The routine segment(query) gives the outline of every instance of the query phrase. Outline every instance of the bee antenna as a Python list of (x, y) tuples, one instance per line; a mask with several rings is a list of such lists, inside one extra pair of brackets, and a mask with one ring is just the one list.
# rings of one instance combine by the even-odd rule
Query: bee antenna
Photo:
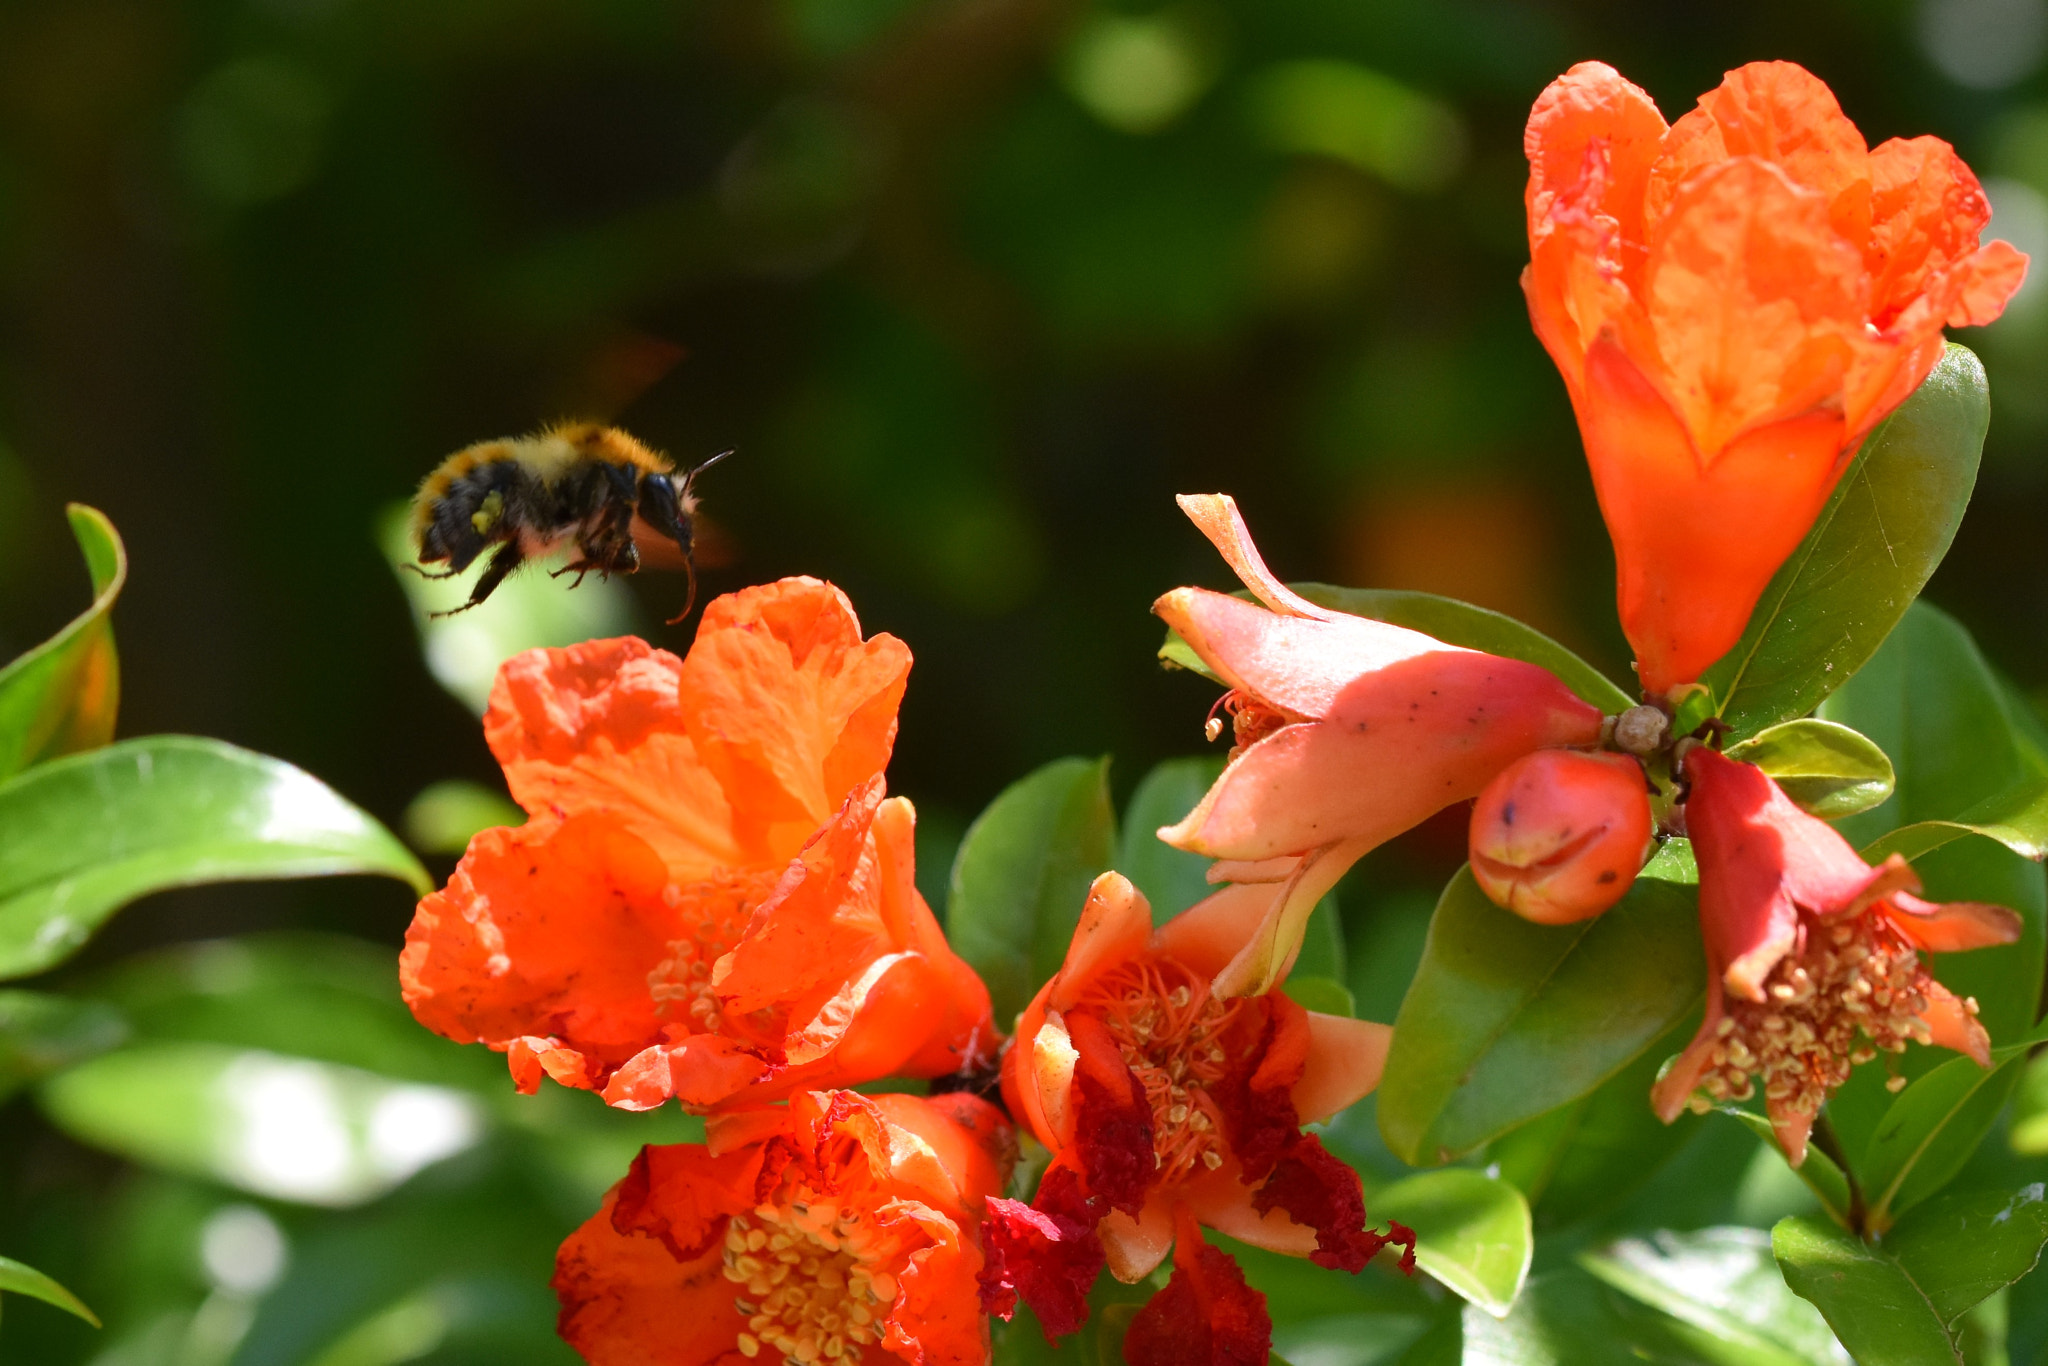
[(736, 449), (728, 449), (709, 457), (685, 472), (683, 486), (685, 491), (691, 489), (695, 477), (736, 453)]

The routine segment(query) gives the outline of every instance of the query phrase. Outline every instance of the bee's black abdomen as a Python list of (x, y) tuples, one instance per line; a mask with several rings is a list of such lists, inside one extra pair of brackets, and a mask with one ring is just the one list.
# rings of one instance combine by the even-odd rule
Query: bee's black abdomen
[(516, 537), (518, 527), (529, 522), (536, 499), (532, 476), (512, 459), (484, 462), (451, 478), (446, 489), (431, 503), (431, 513), (420, 535), (420, 559), (429, 562), (445, 559), (453, 571), (463, 571), (490, 546)]

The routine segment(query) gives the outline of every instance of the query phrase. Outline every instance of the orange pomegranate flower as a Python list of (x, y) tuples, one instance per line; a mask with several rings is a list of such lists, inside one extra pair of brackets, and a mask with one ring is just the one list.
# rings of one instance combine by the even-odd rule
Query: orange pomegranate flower
[(787, 1107), (713, 1116), (704, 1143), (646, 1147), (594, 1216), (564, 1242), (553, 1283), (562, 1304), (559, 1333), (593, 1366), (736, 1366), (755, 1358), (813, 1366), (983, 1366), (991, 1359), (987, 1323), (975, 1296), (982, 1259), (975, 1233), (987, 1198), (1003, 1187), (1014, 1153), (1014, 1134), (995, 1107), (965, 1093), (936, 1097), (810, 1092), (796, 1095)]
[(1988, 1066), (1989, 1040), (1971, 999), (1958, 999), (1928, 974), (1919, 952), (1961, 950), (2013, 942), (2021, 932), (2020, 918), (2007, 908), (1971, 903), (1932, 904), (1917, 898), (1918, 878), (1898, 854), (1873, 868), (1826, 822), (1801, 811), (1761, 769), (1697, 747), (1683, 761), (1691, 785), (1685, 816), (1699, 865), (1700, 916), (1709, 969), (1707, 1010), (1697, 1036), (1656, 1085), (1652, 1101), (1667, 1124), (1690, 1104), (1701, 1111), (1718, 1101), (1749, 1099), (1759, 1077), (1778, 1141), (1794, 1167), (1802, 1163), (1816, 1114), (1854, 1065), (1904, 1050), (1908, 1040), (1955, 1049)]
[(1536, 665), (1447, 644), (1423, 633), (1318, 606), (1285, 587), (1266, 567), (1231, 497), (1208, 494), (1178, 500), (1259, 601), (1197, 588), (1176, 588), (1153, 606), (1230, 690), (1223, 701), (1234, 718), (1236, 744), (1223, 774), (1184, 821), (1158, 831), (1165, 843), (1219, 860), (1211, 879), (1235, 884), (1217, 896), (1261, 907), (1256, 930), (1215, 984), (1221, 996), (1268, 992), (1293, 959), (1311, 909), (1359, 856), (1451, 804), (1473, 797), (1509, 763), (1541, 747), (1597, 744), (1602, 717), (1551, 673)]
[(1870, 151), (1825, 84), (1790, 62), (1755, 63), (1736, 70), (1669, 128), (1648, 96), (1605, 64), (1588, 61), (1559, 77), (1533, 106), (1525, 137), (1531, 263), (1522, 278), (1535, 328), (1568, 385), (1617, 560), (1620, 615), (1645, 689), (1656, 695), (1692, 680), (1737, 642), (1767, 582), (1807, 533), (1862, 438), (1925, 379), (1941, 353), (1943, 328), (1995, 320), (2025, 275), (2026, 257), (2005, 242), (1978, 243), (1990, 211), (1975, 176), (1938, 138), (1893, 139)]
[(944, 1075), (993, 1052), (987, 990), (950, 948), (914, 885), (914, 814), (907, 800), (884, 798), (883, 776), (911, 657), (901, 642), (884, 634), (863, 641), (850, 603), (830, 584), (798, 577), (722, 597), (708, 607), (687, 659), (628, 637), (518, 655), (501, 669), (484, 726), (528, 823), (477, 835), (446, 888), (420, 903), (400, 962), (404, 997), (422, 1023), (448, 1037), (504, 1050), (519, 1089), (531, 1093), (544, 1075), (628, 1109), (650, 1109), (672, 1096), (694, 1110), (898, 1075)]
[[(1376, 1086), (1393, 1031), (1384, 1025), (1310, 1012), (1277, 992), (1225, 999), (1212, 983), (1255, 931), (1256, 907), (1212, 898), (1154, 931), (1146, 899), (1113, 871), (1096, 879), (1061, 968), (1025, 1010), (1001, 1074), (1008, 1107), (1054, 1154), (1032, 1205), (992, 1201), (983, 1302), (1006, 1318), (1021, 1294), (1051, 1337), (1071, 1332), (1086, 1318), (1085, 1294), (1103, 1264), (1125, 1283), (1140, 1281), (1199, 1223), (1265, 1248), (1355, 1272), (1389, 1239), (1368, 1228), (1359, 1177), (1299, 1127), (1349, 1106)], [(1198, 1284), (1215, 1285), (1195, 1249), (1183, 1247), (1180, 1264)]]

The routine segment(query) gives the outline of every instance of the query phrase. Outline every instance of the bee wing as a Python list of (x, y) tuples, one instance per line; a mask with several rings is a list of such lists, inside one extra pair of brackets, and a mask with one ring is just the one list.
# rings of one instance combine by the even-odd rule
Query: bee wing
[(684, 571), (691, 567), (676, 542), (660, 534), (636, 517), (631, 526), (632, 540), (639, 554), (642, 567), (668, 571)]

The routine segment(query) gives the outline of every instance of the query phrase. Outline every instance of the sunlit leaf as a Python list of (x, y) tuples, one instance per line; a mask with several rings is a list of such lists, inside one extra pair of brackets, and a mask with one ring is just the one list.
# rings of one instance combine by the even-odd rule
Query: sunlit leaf
[(1355, 1016), (1355, 1001), (1349, 989), (1341, 982), (1331, 977), (1291, 974), (1283, 984), (1284, 994), (1308, 1010), (1339, 1016)]
[(15, 1260), (0, 1255), (0, 1293), (12, 1293), (30, 1296), (65, 1310), (97, 1327), (101, 1326), (100, 1321), (88, 1307), (67, 1289), (45, 1274)]
[(1627, 1065), (1697, 1006), (1706, 972), (1694, 910), (1696, 876), (1689, 844), (1673, 839), (1658, 852), (1621, 903), (1596, 919), (1562, 927), (1535, 926), (1494, 906), (1464, 869), (1446, 887), (1433, 917), (1421, 964), (1402, 1006), (1378, 1096), (1378, 1122), (1388, 1145), (1402, 1159), (1416, 1165), (1443, 1163), (1535, 1117), (1587, 1094)]
[(1969, 350), (1952, 344), (1922, 386), (1868, 437), (1807, 537), (1767, 586), (1739, 643), (1701, 677), (1720, 701), (1720, 715), (1737, 740), (1808, 712), (1861, 668), (1904, 614), (1947, 551), (1971, 494), (1990, 413), (1982, 365)]
[(527, 814), (500, 792), (471, 781), (451, 779), (433, 783), (416, 795), (404, 812), (401, 826), (412, 847), (425, 853), (453, 856), (462, 854), (473, 836), (486, 828), (516, 826), (524, 822)]
[(1856, 1166), (1868, 1207), (1867, 1226), (1882, 1233), (1905, 1211), (1936, 1192), (1959, 1172), (1993, 1124), (2019, 1081), (2018, 1062), (2027, 1045), (2015, 1044), (1992, 1051), (1993, 1067), (1983, 1068), (1967, 1057), (1952, 1058), (1902, 1089), (1880, 1121)]
[(0, 991), (0, 1098), (5, 1098), (25, 1084), (119, 1045), (127, 1037), (127, 1025), (120, 1013), (104, 1003), (48, 993), (12, 990)]
[(0, 668), (0, 781), (46, 759), (107, 744), (113, 737), (119, 697), (119, 670), (110, 614), (126, 580), (126, 551), (111, 522), (94, 508), (71, 503), (66, 510), (92, 579), (94, 598), (90, 606), (51, 638)]
[(1148, 898), (1155, 923), (1161, 923), (1215, 891), (1205, 877), (1212, 861), (1203, 856), (1173, 848), (1156, 837), (1158, 828), (1177, 823), (1189, 814), (1222, 771), (1223, 761), (1221, 756), (1167, 759), (1148, 772), (1135, 789), (1125, 812), (1114, 865)]
[(283, 762), (216, 741), (185, 736), (151, 736), (44, 763), (0, 785), (0, 977), (22, 976), (50, 968), (80, 947), (112, 913), (139, 897), (162, 889), (223, 881), (372, 873), (401, 879), (423, 895), (432, 885), (415, 858), (376, 821), (311, 776)]
[(1788, 1289), (1773, 1260), (1769, 1236), (1756, 1229), (1719, 1226), (1688, 1233), (1659, 1231), (1646, 1238), (1624, 1239), (1580, 1256), (1580, 1265), (1609, 1286), (1687, 1326), (1720, 1348), (1716, 1357), (1767, 1366), (1811, 1366), (1815, 1363), (1846, 1363), (1827, 1326), (1813, 1310)]
[(1755, 765), (1773, 778), (1788, 797), (1811, 814), (1832, 820), (1876, 807), (1892, 794), (1895, 774), (1890, 759), (1873, 741), (1844, 725), (1816, 718), (1804, 718), (1769, 727), (1726, 750), (1727, 757)]
[(1880, 1249), (1907, 1273), (1946, 1327), (1959, 1332), (1963, 1316), (1986, 1298), (2032, 1271), (2048, 1238), (2048, 1188), (2037, 1181), (2018, 1190), (1962, 1190), (1947, 1192), (1915, 1208), (1884, 1236)]
[[(1556, 675), (1582, 699), (1612, 714), (1633, 705), (1631, 696), (1567, 648), (1509, 616), (1451, 598), (1409, 590), (1351, 588), (1306, 582), (1290, 585), (1303, 596), (1323, 606), (1419, 631), (1451, 644), (1538, 664)], [(1181, 638), (1170, 629), (1159, 656), (1168, 662), (1213, 677)]]
[(353, 1205), (386, 1192), (426, 1165), (462, 1151), (482, 1137), (484, 1116), (478, 1101), (448, 1088), (397, 1082), (362, 1070), (259, 1050), (192, 1043), (148, 1043), (103, 1055), (51, 1079), (38, 1094), (48, 1116), (71, 1137), (146, 1164), (187, 1175), (206, 1177), (264, 1196), (318, 1205)]
[(1374, 1193), (1370, 1206), (1370, 1218), (1402, 1222), (1417, 1232), (1416, 1264), (1461, 1297), (1497, 1318), (1509, 1313), (1528, 1274), (1534, 1245), (1529, 1207), (1521, 1192), (1511, 1184), (1462, 1167), (1417, 1174)]
[(1959, 1340), (1935, 1308), (1929, 1289), (1885, 1249), (1871, 1247), (1825, 1219), (1797, 1216), (1780, 1221), (1772, 1231), (1772, 1247), (1788, 1286), (1814, 1304), (1860, 1366), (1930, 1366), (1931, 1362), (1964, 1366)]
[(997, 1021), (1006, 1027), (1062, 963), (1092, 880), (1109, 867), (1115, 845), (1114, 819), (1107, 784), (1108, 760), (1066, 758), (1047, 764), (1005, 789), (970, 826), (954, 863), (947, 906), (947, 928), (953, 947), (988, 983)]

